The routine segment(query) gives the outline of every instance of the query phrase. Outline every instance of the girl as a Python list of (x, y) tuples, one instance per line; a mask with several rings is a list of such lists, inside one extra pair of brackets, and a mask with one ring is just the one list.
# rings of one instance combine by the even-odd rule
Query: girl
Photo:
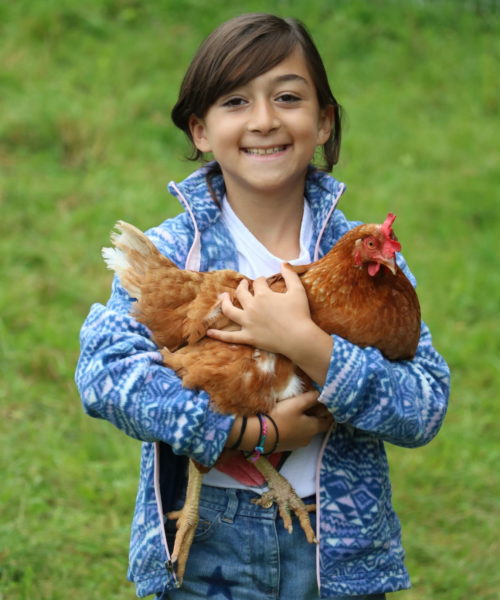
[[(316, 523), (319, 545), (308, 544), (299, 526), (289, 535), (273, 507), (267, 509), (250, 503), (262, 490), (248, 473), (238, 469), (210, 470), (203, 483), (199, 523), (181, 589), (169, 559), (175, 524), (164, 515), (182, 506), (187, 456), (210, 468), (226, 446), (252, 451), (259, 437), (259, 418), (250, 418), (244, 431), (242, 419), (213, 412), (206, 392), (184, 389), (175, 373), (161, 365), (161, 356), (145, 329), (130, 316), (131, 300), (115, 279), (109, 304), (93, 306), (80, 334), (82, 350), (76, 377), (85, 409), (92, 416), (107, 419), (128, 434), (143, 441), (140, 482), (132, 530), (129, 575), (141, 597), (152, 594), (164, 600), (216, 597), (236, 600), (338, 598), (385, 598), (384, 594), (410, 586), (403, 562), (399, 522), (392, 508), (384, 441), (412, 448), (429, 442), (439, 430), (447, 405), (449, 374), (446, 364), (433, 348), (428, 328), (423, 324), (418, 351), (413, 361), (389, 362), (375, 349), (358, 347), (337, 336), (328, 336), (311, 321), (304, 291), (296, 275), (286, 270), (287, 294), (275, 294), (258, 278), (253, 296), (243, 284), (237, 291), (242, 310), (224, 299), (223, 310), (241, 329), (232, 332), (210, 331), (211, 336), (233, 343), (246, 343), (288, 356), (318, 384), (319, 394), (310, 392), (279, 403), (270, 415), (277, 427), (269, 426), (265, 450), (291, 451), (281, 470), (307, 504), (317, 504)], [(254, 278), (277, 273), (283, 260), (302, 265), (322, 256), (353, 224), (335, 206), (345, 187), (327, 174), (337, 160), (340, 142), (340, 108), (331, 91), (322, 61), (309, 35), (299, 21), (263, 14), (250, 14), (229, 21), (214, 31), (199, 49), (186, 74), (172, 118), (191, 140), (196, 160), (211, 152), (215, 160), (170, 189), (186, 210), (148, 233), (160, 250), (182, 267), (200, 270), (232, 268)], [(312, 166), (317, 148), (323, 170)], [(320, 403), (326, 414), (307, 412)], [(411, 278), (403, 259), (399, 263)]]

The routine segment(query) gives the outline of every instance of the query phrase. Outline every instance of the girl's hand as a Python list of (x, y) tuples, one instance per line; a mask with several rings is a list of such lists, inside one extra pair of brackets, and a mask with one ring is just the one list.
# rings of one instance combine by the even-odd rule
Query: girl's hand
[(268, 351), (286, 355), (293, 354), (293, 348), (300, 327), (306, 324), (312, 323), (306, 294), (298, 275), (284, 264), (281, 271), (286, 284), (286, 292), (280, 293), (272, 291), (264, 277), (259, 278), (254, 281), (253, 294), (249, 291), (248, 280), (242, 280), (237, 289), (235, 295), (242, 308), (238, 308), (233, 305), (228, 294), (224, 294), (221, 306), (223, 314), (241, 327), (239, 331), (226, 331), (210, 329), (206, 332), (208, 336), (228, 343), (247, 344)]
[[(277, 403), (269, 415), (275, 420), (279, 433), (280, 440), (277, 451), (287, 451), (307, 446), (315, 435), (326, 432), (333, 424), (333, 418), (324, 405), (317, 402), (318, 392), (311, 391)], [(269, 427), (271, 433), (274, 427)]]
[(229, 295), (225, 294), (221, 306), (223, 314), (241, 327), (238, 331), (227, 331), (211, 329), (207, 330), (207, 336), (229, 343), (245, 344), (286, 356), (320, 385), (324, 384), (329, 365), (333, 342), (332, 338), (317, 326), (311, 319), (307, 296), (300, 279), (294, 271), (284, 263), (281, 270), (286, 286), (286, 293), (272, 292), (265, 278), (259, 278), (254, 281), (254, 293), (250, 293), (247, 280), (242, 280), (236, 291), (236, 296), (242, 308), (235, 307), (231, 301)]
[[(277, 403), (270, 414), (275, 422), (279, 432), (279, 442), (276, 451), (290, 451), (302, 447), (307, 446), (315, 435), (326, 432), (333, 423), (333, 418), (324, 405), (317, 402), (318, 392), (310, 391)], [(260, 426), (259, 418), (255, 417), (249, 417), (243, 438), (238, 446), (238, 450), (252, 451), (259, 436)], [(227, 440), (227, 446), (231, 447), (237, 440), (241, 429), (241, 418), (237, 417)], [(268, 434), (265, 445), (265, 450), (269, 451), (274, 448), (276, 439), (274, 427), (269, 423)]]

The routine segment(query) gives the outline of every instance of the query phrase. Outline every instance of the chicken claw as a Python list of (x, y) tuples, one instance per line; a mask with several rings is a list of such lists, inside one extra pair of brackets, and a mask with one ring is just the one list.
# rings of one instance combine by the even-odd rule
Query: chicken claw
[(195, 532), (199, 521), (199, 501), (203, 476), (190, 459), (189, 466), (188, 483), (186, 493), (186, 497), (184, 505), (181, 510), (173, 511), (167, 514), (168, 519), (175, 519), (177, 529), (173, 551), (171, 557), (172, 564), (177, 562), (177, 567), (176, 572), (179, 583), (181, 586), (190, 549), (193, 541)]
[(291, 515), (292, 510), (296, 515), (309, 543), (318, 543), (310, 522), (309, 513), (316, 509), (316, 505), (305, 505), (301, 498), (297, 494), (289, 482), (264, 458), (260, 457), (254, 464), (266, 479), (270, 490), (266, 492), (259, 498), (251, 501), (256, 504), (265, 508), (270, 508), (274, 502), (276, 503), (285, 528), (291, 534), (293, 529)]

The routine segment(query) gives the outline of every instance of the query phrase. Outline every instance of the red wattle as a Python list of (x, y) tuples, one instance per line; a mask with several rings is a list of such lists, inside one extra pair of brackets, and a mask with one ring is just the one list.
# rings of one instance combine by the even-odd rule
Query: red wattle
[(373, 277), (374, 276), (377, 274), (380, 268), (380, 264), (376, 262), (370, 262), (368, 266), (368, 271), (369, 275)]

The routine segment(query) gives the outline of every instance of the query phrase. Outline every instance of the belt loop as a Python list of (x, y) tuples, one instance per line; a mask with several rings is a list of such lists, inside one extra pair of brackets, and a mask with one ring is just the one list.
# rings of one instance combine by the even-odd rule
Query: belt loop
[(238, 507), (239, 502), (236, 489), (230, 488), (226, 489), (227, 501), (227, 505), (224, 513), (221, 520), (227, 523), (233, 523)]

